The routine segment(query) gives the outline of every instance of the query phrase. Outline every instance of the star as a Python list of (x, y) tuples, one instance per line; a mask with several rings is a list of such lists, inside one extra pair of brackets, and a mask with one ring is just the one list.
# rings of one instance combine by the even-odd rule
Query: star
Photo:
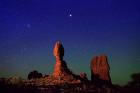
[(29, 24), (25, 24), (23, 25), (27, 28), (31, 28), (31, 24), (27, 23)]
[(27, 28), (31, 28), (31, 24), (27, 24)]
[(72, 14), (69, 14), (69, 17), (72, 17)]

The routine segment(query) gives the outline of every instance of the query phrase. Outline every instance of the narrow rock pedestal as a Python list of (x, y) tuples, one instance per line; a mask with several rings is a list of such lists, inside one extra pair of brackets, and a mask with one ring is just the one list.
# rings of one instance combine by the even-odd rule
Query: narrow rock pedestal
[(59, 42), (56, 42), (53, 52), (53, 53), (55, 57), (56, 61), (54, 69), (53, 76), (56, 78), (63, 79), (65, 77), (71, 76), (72, 74), (72, 73), (68, 68), (66, 63), (63, 59), (64, 53), (64, 48), (62, 44), (60, 43), (62, 42), (57, 41)]

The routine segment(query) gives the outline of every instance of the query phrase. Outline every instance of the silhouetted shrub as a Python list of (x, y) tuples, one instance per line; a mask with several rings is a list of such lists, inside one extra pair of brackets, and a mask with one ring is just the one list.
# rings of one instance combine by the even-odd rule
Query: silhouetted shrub
[(135, 73), (131, 75), (131, 77), (133, 81), (133, 82), (138, 83), (140, 83), (140, 73)]
[(131, 80), (128, 84), (128, 86), (140, 86), (140, 73), (135, 73), (131, 75), (132, 81)]
[(126, 86), (124, 86), (121, 93), (140, 93), (140, 73), (135, 73), (131, 75), (132, 80), (129, 82), (128, 83)]

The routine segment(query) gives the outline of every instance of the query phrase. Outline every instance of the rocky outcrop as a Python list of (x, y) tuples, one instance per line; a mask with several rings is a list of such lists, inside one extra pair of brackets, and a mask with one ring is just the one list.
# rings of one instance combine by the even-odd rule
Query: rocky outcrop
[(109, 71), (110, 69), (107, 57), (106, 55), (100, 55), (102, 56), (97, 56), (93, 58), (91, 62), (91, 67), (90, 65), (91, 69), (91, 79), (93, 83), (104, 84), (111, 84), (110, 72)]
[(43, 75), (37, 71), (35, 70), (33, 71), (31, 71), (28, 75), (28, 79), (31, 80), (29, 79), (34, 79), (41, 78)]
[(62, 42), (57, 41), (59, 42), (56, 42), (53, 52), (53, 53), (55, 57), (56, 61), (53, 74), (54, 77), (57, 78), (61, 79), (65, 77), (73, 75), (72, 74), (72, 73), (68, 68), (66, 63), (63, 59), (64, 53), (64, 48), (62, 44), (60, 43)]
[(80, 76), (80, 80), (84, 83), (89, 83), (87, 76), (87, 74), (83, 72), (81, 72), (79, 76)]

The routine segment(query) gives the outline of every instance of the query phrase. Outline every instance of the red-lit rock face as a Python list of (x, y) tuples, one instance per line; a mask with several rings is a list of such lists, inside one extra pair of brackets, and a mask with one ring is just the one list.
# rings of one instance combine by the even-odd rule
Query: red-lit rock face
[(70, 75), (71, 73), (67, 66), (68, 65), (64, 62), (66, 61), (63, 61), (64, 51), (63, 45), (58, 41), (59, 42), (56, 42), (53, 53), (56, 59), (56, 61), (54, 69), (53, 76), (57, 78), (61, 77), (62, 79), (62, 77)]
[(59, 42), (56, 42), (53, 52), (54, 56), (55, 56), (56, 60), (63, 60), (64, 52), (64, 48), (62, 44), (58, 41)]
[(56, 61), (53, 74), (54, 77), (61, 76), (63, 71), (62, 70), (62, 66), (60, 65), (62, 65), (61, 61)]
[(99, 63), (100, 67), (99, 74), (100, 74), (100, 78), (104, 80), (110, 80), (109, 72), (110, 68), (108, 63), (107, 56), (103, 55), (101, 55), (98, 60), (100, 61), (97, 61), (101, 63)]
[(110, 81), (108, 82), (112, 81), (110, 79), (110, 74), (109, 76), (110, 73), (109, 72), (110, 68), (108, 63), (107, 56), (105, 55), (100, 55), (102, 56), (98, 56), (94, 57), (92, 61), (91, 62), (91, 73), (93, 77), (92, 76), (93, 83), (95, 79), (96, 81), (96, 77), (97, 78), (101, 80)]

